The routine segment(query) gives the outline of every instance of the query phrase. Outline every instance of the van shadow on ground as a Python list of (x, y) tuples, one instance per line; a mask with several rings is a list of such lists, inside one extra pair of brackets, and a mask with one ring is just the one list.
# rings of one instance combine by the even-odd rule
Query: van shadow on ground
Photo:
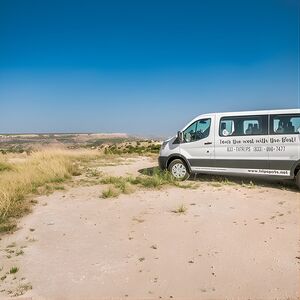
[[(251, 185), (263, 187), (267, 187), (276, 188), (281, 190), (284, 189), (292, 191), (297, 192), (299, 191), (293, 180), (280, 180), (264, 178), (256, 178), (238, 175), (239, 176), (231, 176), (215, 175), (201, 174), (192, 174), (188, 180), (194, 182), (208, 182), (215, 183), (217, 182), (226, 184), (227, 181), (232, 182), (239, 185)], [(159, 173), (160, 171), (159, 167), (152, 167), (148, 168), (145, 168), (138, 170), (139, 173), (145, 175), (149, 176), (153, 176)]]

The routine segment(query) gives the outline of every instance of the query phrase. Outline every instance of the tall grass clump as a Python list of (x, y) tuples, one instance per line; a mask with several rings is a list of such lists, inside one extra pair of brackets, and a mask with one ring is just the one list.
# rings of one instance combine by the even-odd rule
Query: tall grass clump
[(102, 192), (102, 198), (113, 198), (118, 196), (122, 193), (125, 194), (129, 194), (133, 193), (135, 189), (134, 190), (133, 183), (132, 185), (134, 179), (131, 177), (115, 177), (112, 176), (104, 178), (100, 181), (103, 184), (108, 184), (111, 186), (110, 187)]
[(0, 172), (5, 171), (13, 169), (12, 168), (11, 164), (7, 163), (8, 162), (2, 161), (0, 159)]
[(11, 164), (12, 166), (4, 172), (0, 172), (0, 231), (6, 231), (12, 228), (9, 222), (12, 218), (19, 217), (29, 210), (28, 201), (24, 201), (26, 195), (32, 193), (37, 192), (38, 188), (50, 184), (60, 183), (68, 179), (77, 172), (77, 166), (76, 161), (88, 159), (93, 155), (87, 151), (76, 151), (53, 149), (51, 150), (47, 150), (34, 152), (26, 158), (23, 162)]
[(110, 186), (110, 187), (102, 192), (102, 198), (114, 198), (119, 196), (121, 192), (120, 191), (120, 190), (112, 186)]

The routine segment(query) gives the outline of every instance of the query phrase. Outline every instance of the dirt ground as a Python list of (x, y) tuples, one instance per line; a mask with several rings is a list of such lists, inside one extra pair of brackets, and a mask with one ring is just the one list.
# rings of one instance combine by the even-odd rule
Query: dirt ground
[[(112, 199), (100, 198), (104, 185), (71, 187), (47, 196), (36, 197), (38, 204), (33, 208), (33, 212), (20, 220), (20, 229), (13, 234), (2, 237), (0, 244), (0, 299), (6, 299), (13, 295), (22, 294), (19, 299), (228, 299), (300, 299), (300, 194), (293, 188), (282, 189), (275, 184), (250, 186), (219, 184), (209, 181), (196, 181), (197, 189), (186, 189), (168, 187), (157, 190), (138, 189), (135, 193)], [(137, 175), (140, 169), (152, 167), (157, 163), (149, 158), (144, 157), (130, 160), (124, 165), (98, 167), (103, 173), (121, 176), (128, 174)], [(186, 212), (181, 214), (173, 212), (181, 205), (186, 206)], [(12, 267), (18, 267), (17, 273), (3, 275)]]

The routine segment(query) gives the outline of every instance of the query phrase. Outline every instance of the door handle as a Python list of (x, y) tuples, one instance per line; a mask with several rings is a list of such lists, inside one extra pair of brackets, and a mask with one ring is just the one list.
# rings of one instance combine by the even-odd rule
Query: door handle
[(211, 145), (213, 143), (211, 142), (205, 142), (204, 145)]

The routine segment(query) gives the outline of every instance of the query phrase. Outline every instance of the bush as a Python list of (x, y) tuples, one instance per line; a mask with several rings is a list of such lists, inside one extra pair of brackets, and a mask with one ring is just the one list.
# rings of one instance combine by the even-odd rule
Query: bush
[(104, 149), (104, 153), (107, 154), (113, 154), (117, 155), (128, 154), (140, 154), (138, 155), (145, 154), (155, 154), (159, 153), (160, 148), (160, 144), (149, 144), (149, 143), (145, 145), (146, 142), (142, 143), (143, 142), (138, 141), (135, 146), (134, 146), (130, 144), (126, 144), (122, 146), (116, 147), (116, 145), (114, 144), (109, 146)]

